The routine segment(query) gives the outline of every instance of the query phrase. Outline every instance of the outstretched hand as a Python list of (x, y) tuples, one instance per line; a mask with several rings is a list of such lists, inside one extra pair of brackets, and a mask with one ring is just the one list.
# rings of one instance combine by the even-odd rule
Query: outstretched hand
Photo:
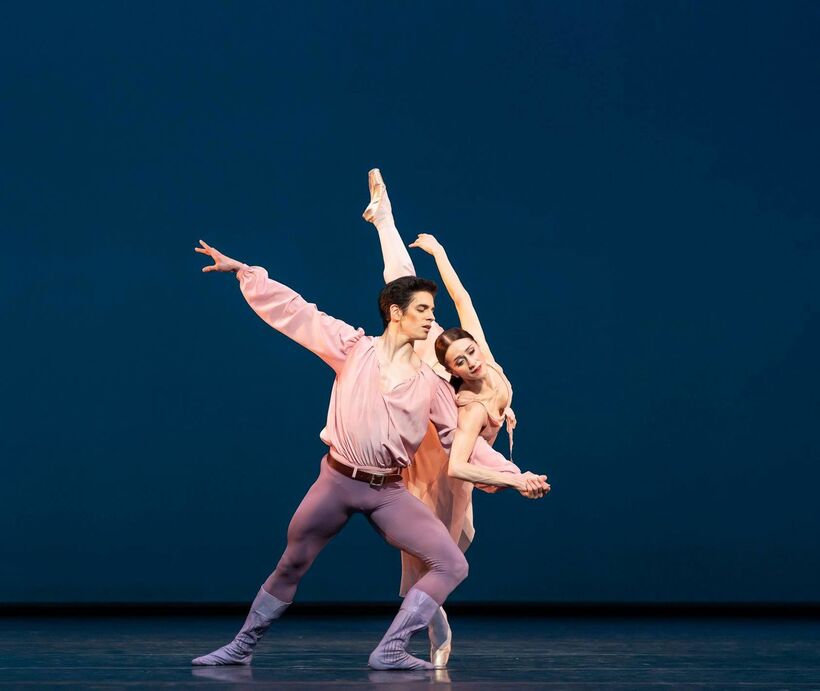
[(423, 233), (418, 235), (416, 240), (408, 246), (411, 248), (418, 248), (423, 250), (429, 254), (434, 255), (438, 252), (443, 251), (443, 246), (438, 242), (434, 236), (430, 234)]
[(243, 264), (223, 254), (200, 239), (199, 242), (202, 246), (193, 248), (196, 252), (208, 255), (213, 259), (214, 264), (203, 267), (201, 271), (206, 272), (217, 271), (224, 272), (237, 271), (242, 268)]
[(521, 474), (519, 482), (518, 490), (521, 495), (527, 498), (534, 499), (541, 498), (551, 491), (551, 486), (547, 482), (547, 475), (537, 475), (528, 471)]

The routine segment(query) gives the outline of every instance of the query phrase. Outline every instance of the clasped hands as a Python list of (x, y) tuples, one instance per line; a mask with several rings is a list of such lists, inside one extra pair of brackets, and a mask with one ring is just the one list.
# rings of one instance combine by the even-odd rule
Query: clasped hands
[(517, 481), (516, 488), (522, 496), (531, 499), (537, 499), (541, 498), (551, 491), (551, 487), (547, 482), (547, 475), (538, 475), (527, 470), (517, 477)]

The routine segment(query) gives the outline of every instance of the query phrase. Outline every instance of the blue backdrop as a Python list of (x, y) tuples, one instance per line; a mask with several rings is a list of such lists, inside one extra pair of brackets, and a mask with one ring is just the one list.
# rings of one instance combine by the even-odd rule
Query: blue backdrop
[[(324, 310), (374, 334), (381, 330), (375, 300), (383, 280), (376, 234), (359, 216), (367, 201), (366, 170), (382, 167), (406, 241), (425, 231), (440, 237), (473, 297), (494, 350), (516, 388), (516, 459), (522, 466), (548, 472), (554, 492), (540, 503), (510, 493), (476, 496), (477, 539), (470, 551), (471, 575), (452, 597), (464, 600), (619, 601), (790, 601), (820, 599), (820, 445), (817, 432), (820, 395), (820, 200), (820, 6), (812, 2), (614, 2), (550, 3), (147, 3), (133, 2), (20, 3), (5, 6), (0, 17), (2, 308), (2, 434), (0, 438), (0, 602), (248, 600), (279, 558), (289, 517), (317, 472), (332, 372), (321, 361), (269, 328), (249, 310), (232, 275), (200, 273), (205, 259), (191, 250), (200, 237), (239, 260), (262, 265)], [(399, 560), (359, 516), (322, 554), (300, 589), (300, 600), (388, 600), (398, 593)], [(436, 310), (443, 326), (457, 323), (444, 294)], [(438, 278), (430, 257), (415, 253), (418, 273)]]

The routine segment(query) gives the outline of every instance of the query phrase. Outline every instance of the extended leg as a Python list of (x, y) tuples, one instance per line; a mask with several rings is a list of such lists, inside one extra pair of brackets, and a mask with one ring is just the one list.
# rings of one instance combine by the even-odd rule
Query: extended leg
[[(379, 169), (372, 169), (368, 176), (371, 200), (363, 215), (364, 219), (374, 224), (378, 232), (384, 267), (383, 276), (386, 283), (403, 276), (415, 276), (416, 272), (408, 251), (397, 229), (392, 211), (392, 207), (385, 184)], [(443, 330), (436, 322), (424, 341), (419, 340), (414, 343), (414, 349), (424, 362), (432, 366), (436, 363), (434, 341)]]
[(242, 629), (231, 642), (207, 655), (193, 659), (192, 665), (231, 665), (250, 664), (256, 645), (274, 620), (280, 616), (291, 602), (301, 578), (324, 546), (346, 523), (353, 511), (345, 502), (345, 496), (337, 488), (331, 475), (332, 471), (323, 462), (319, 477), (304, 497), (292, 519), (288, 531), (288, 545), (275, 570), (267, 580), (255, 598)]
[(355, 510), (347, 499), (343, 486), (338, 482), (341, 476), (322, 462), (320, 476), (305, 496), (293, 516), (288, 529), (288, 544), (274, 571), (263, 584), (263, 589), (281, 600), (292, 601), (300, 581), (322, 549), (345, 525)]
[(403, 276), (415, 276), (415, 270), (407, 249), (404, 245), (395, 224), (391, 205), (384, 182), (379, 169), (372, 169), (369, 173), (368, 178), (371, 197), (370, 203), (363, 214), (364, 219), (374, 224), (378, 231), (384, 264), (383, 276), (386, 283)]

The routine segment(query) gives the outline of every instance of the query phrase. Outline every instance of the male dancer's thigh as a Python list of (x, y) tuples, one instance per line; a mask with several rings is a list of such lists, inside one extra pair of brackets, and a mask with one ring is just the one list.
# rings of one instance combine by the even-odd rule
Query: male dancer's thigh
[(430, 569), (414, 586), (425, 592), (440, 604), (444, 602), (449, 594), (467, 575), (467, 560), (451, 537), (445, 526), (422, 501), (410, 494), (402, 483), (382, 487), (379, 504), (368, 515), (368, 519), (389, 544), (419, 557)]
[(319, 477), (307, 492), (293, 516), (289, 525), (287, 546), (276, 568), (263, 585), (265, 590), (286, 603), (292, 601), (300, 580), (322, 549), (345, 525), (355, 510), (353, 503), (335, 476), (344, 478), (322, 461)]

